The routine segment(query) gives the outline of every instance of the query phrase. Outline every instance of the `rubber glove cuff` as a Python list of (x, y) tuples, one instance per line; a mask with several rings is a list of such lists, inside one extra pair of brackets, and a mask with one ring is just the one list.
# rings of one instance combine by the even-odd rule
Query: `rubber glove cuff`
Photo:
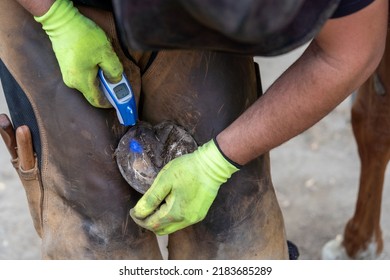
[(41, 16), (35, 16), (34, 18), (37, 22), (41, 23), (43, 28), (50, 37), (54, 36), (58, 33), (62, 33), (62, 28), (66, 28), (68, 22), (70, 21), (78, 15), (79, 15), (79, 11), (74, 7), (73, 2), (66, 0), (56, 0), (45, 14)]
[(231, 175), (240, 170), (241, 166), (234, 162), (224, 155), (217, 142), (215, 138), (208, 142), (198, 148), (196, 152), (198, 156), (199, 161), (205, 165), (204, 171), (213, 179), (217, 182), (221, 184), (226, 182), (231, 176)]

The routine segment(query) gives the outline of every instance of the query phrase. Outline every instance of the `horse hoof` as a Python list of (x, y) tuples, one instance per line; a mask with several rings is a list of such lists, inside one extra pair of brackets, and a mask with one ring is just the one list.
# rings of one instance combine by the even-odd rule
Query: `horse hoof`
[(343, 238), (341, 235), (337, 235), (336, 238), (330, 241), (325, 244), (322, 250), (322, 259), (327, 260), (374, 260), (380, 258), (380, 254), (377, 254), (376, 250), (377, 246), (376, 243), (372, 242), (369, 244), (365, 250), (362, 250), (357, 253), (356, 256), (350, 256), (346, 251), (343, 245)]
[(351, 258), (347, 255), (345, 248), (342, 246), (343, 239), (342, 235), (337, 235), (335, 239), (328, 241), (324, 246), (322, 250), (322, 253), (321, 258), (324, 260), (347, 260)]
[(143, 194), (149, 189), (158, 173), (164, 165), (173, 159), (182, 155), (192, 152), (197, 148), (197, 144), (190, 134), (185, 130), (179, 126), (169, 121), (165, 121), (155, 126), (145, 122), (138, 122), (135, 126), (131, 127), (125, 135), (121, 139), (115, 152), (117, 164), (122, 175), (132, 188)]

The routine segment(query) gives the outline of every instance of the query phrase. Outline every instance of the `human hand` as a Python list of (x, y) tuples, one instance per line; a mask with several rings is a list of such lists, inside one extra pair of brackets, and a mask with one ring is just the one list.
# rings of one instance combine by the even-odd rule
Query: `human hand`
[(138, 202), (134, 208), (130, 210), (130, 214), (134, 221), (139, 225), (154, 232), (159, 235), (163, 235), (171, 233), (196, 223), (204, 219), (218, 192), (220, 186), (230, 178), (238, 169), (225, 158), (218, 149), (213, 139), (192, 153), (181, 156), (171, 161), (160, 171), (151, 187)]
[(98, 68), (101, 67), (105, 75), (110, 81), (115, 82), (120, 81), (123, 68), (106, 35), (103, 30), (92, 21), (84, 16), (74, 7), (72, 2), (68, 0), (56, 0), (47, 13), (39, 17), (35, 17), (36, 21), (40, 22), (51, 40), (53, 48), (61, 70), (64, 82), (68, 87), (78, 89), (89, 102), (92, 106), (106, 108), (112, 107), (104, 95), (99, 89), (97, 78)]

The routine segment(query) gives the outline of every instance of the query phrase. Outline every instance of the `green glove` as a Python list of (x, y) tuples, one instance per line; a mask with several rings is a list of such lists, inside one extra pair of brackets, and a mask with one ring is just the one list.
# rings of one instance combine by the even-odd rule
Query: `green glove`
[(192, 153), (184, 155), (175, 159), (170, 162), (160, 171), (151, 187), (138, 202), (134, 208), (130, 210), (130, 214), (134, 221), (139, 225), (154, 232), (159, 235), (163, 235), (171, 233), (196, 223), (204, 219), (218, 192), (220, 186), (230, 178), (232, 174), (239, 170), (224, 157), (218, 149), (214, 141), (215, 140), (211, 140)]
[(68, 0), (56, 0), (47, 13), (39, 17), (35, 17), (36, 21), (40, 22), (50, 39), (61, 70), (64, 82), (68, 87), (76, 89), (83, 93), (84, 97), (94, 106), (104, 108), (112, 107), (104, 95), (99, 89), (97, 79), (98, 67), (102, 68), (105, 75), (111, 82), (118, 82), (123, 71), (123, 67), (113, 49), (111, 44), (103, 30), (92, 21), (84, 16), (74, 7), (72, 2)]

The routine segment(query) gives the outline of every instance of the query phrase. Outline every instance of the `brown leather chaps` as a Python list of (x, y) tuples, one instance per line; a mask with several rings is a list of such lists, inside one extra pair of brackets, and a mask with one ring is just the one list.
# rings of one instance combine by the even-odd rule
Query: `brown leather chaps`
[[(65, 86), (49, 40), (33, 17), (13, 0), (0, 0), (0, 58), (23, 91), (31, 105), (39, 130), (39, 139), (33, 139), (35, 143), (39, 140), (40, 151), (37, 155), (37, 164), (34, 169), (18, 172), (26, 191), (35, 227), (42, 240), (42, 259), (162, 259), (156, 237), (153, 233), (137, 226), (129, 216), (129, 209), (133, 207), (141, 195), (132, 189), (121, 176), (113, 156), (114, 151), (125, 130), (119, 123), (114, 109), (98, 109), (90, 106), (81, 93)], [(133, 59), (125, 56), (117, 39), (113, 17), (109, 12), (80, 6), (80, 11), (93, 20), (107, 32), (122, 62), (135, 92), (141, 120), (156, 124), (165, 120), (171, 120), (184, 127), (192, 134), (199, 145), (204, 143), (219, 133), (257, 99), (260, 87), (253, 58), (206, 51), (160, 51), (150, 65), (151, 53), (144, 53), (127, 50)], [(169, 235), (168, 250), (170, 259), (288, 259), (283, 218), (274, 191), (270, 175), (269, 155), (265, 154), (245, 166), (223, 185), (206, 218), (202, 222)], [(18, 114), (24, 114), (23, 108), (10, 108)]]

